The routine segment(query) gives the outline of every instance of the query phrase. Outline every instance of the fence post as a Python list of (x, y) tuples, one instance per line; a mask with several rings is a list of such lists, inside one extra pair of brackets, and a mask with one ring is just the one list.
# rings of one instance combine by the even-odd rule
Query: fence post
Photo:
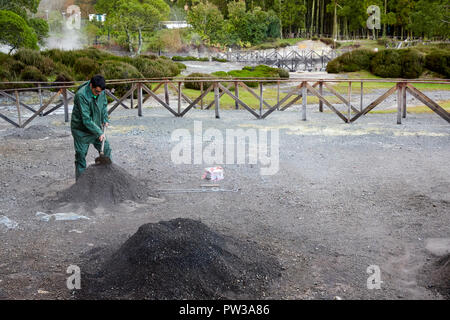
[[(278, 104), (279, 105), (280, 99), (280, 81), (277, 81), (277, 106)], [(279, 106), (277, 108), (277, 110), (279, 110)]]
[(170, 106), (169, 95), (168, 84), (168, 80), (166, 80), (166, 82), (164, 84), (165, 97), (165, 101), (168, 106)]
[(220, 102), (219, 90), (218, 83), (216, 82), (214, 82), (214, 87), (215, 105), (215, 118), (218, 119), (220, 118), (219, 112)]
[[(200, 82), (200, 92), (201, 90), (200, 94), (203, 95), (203, 82)], [(203, 110), (203, 96), (201, 99), (201, 110)]]
[(21, 117), (20, 106), (19, 95), (17, 90), (15, 90), (16, 102), (16, 106), (18, 114), (19, 127), (22, 127)]
[(348, 88), (348, 123), (351, 124), (351, 101), (352, 87), (352, 83), (350, 80)]
[(179, 81), (178, 84), (178, 114), (182, 113), (181, 112), (181, 81)]
[[(235, 95), (238, 99), (239, 97), (239, 87), (238, 82), (233, 83), (235, 84)], [(239, 104), (236, 100), (235, 102), (235, 109), (238, 110), (239, 108)]]
[(63, 96), (64, 109), (65, 121), (65, 122), (69, 122), (69, 114), (68, 105), (67, 92), (67, 88), (64, 88), (62, 92)]
[(365, 82), (361, 81), (361, 91), (360, 106), (360, 111), (364, 110), (363, 109), (364, 99), (364, 83)]
[(403, 99), (402, 97), (403, 101), (401, 102), (403, 102), (402, 106), (403, 110), (403, 118), (406, 118), (407, 114), (407, 95), (406, 87), (407, 83), (403, 83), (402, 89)]
[[(323, 82), (320, 82), (319, 87), (319, 92), (322, 97), (323, 95)], [(319, 102), (319, 112), (323, 112), (323, 102), (321, 99)]]
[(402, 113), (402, 104), (403, 106), (402, 99), (403, 95), (402, 94), (403, 87), (401, 83), (397, 83), (397, 124), (401, 125)]
[(303, 82), (302, 87), (302, 120), (305, 121), (306, 121), (306, 115), (307, 97), (307, 90), (306, 83), (308, 82)]
[[(130, 101), (130, 108), (133, 109), (134, 105), (134, 89), (131, 94)], [(132, 84), (132, 88), (134, 88), (134, 84)]]
[(137, 84), (138, 95), (137, 99), (138, 111), (138, 116), (142, 116), (142, 84), (140, 83)]
[[(40, 104), (40, 108), (42, 108), (42, 102), (43, 104), (42, 97), (42, 92), (41, 85), (39, 82), (38, 87), (39, 87), (38, 91)], [(40, 112), (39, 116), (43, 116), (43, 112)]]
[(263, 84), (261, 81), (259, 84), (260, 89), (260, 93), (259, 110), (259, 114), (260, 118), (262, 118), (263, 104)]

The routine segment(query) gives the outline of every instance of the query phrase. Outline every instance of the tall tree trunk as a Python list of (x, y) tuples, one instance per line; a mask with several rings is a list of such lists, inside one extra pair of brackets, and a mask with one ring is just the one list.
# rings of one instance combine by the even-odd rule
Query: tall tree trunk
[(134, 52), (133, 48), (131, 35), (129, 30), (127, 28), (126, 31), (127, 40), (129, 48), (129, 52), (132, 53)]
[(142, 29), (140, 28), (138, 28), (138, 46), (137, 55), (140, 55), (142, 50), (143, 43), (142, 34)]
[(324, 20), (325, 4), (325, 0), (322, 0), (321, 13), (321, 17), (320, 32), (321, 36), (323, 35), (324, 31)]
[(315, 34), (318, 35), (319, 33), (319, 25), (320, 23), (319, 18), (320, 14), (319, 16), (320, 10), (320, 0), (317, 0), (317, 4), (316, 17), (316, 21)]
[(334, 14), (333, 31), (333, 39), (335, 39), (337, 40), (338, 35), (338, 31), (337, 14), (337, 0), (334, 0)]
[(311, 14), (311, 26), (310, 30), (311, 36), (311, 38), (314, 32), (314, 11), (316, 3), (315, 0), (313, 0)]
[[(385, 22), (383, 28), (383, 37), (386, 38), (387, 34), (387, 30), (386, 30), (387, 28), (386, 21)], [(386, 19), (387, 11), (387, 0), (385, 0), (385, 19)]]

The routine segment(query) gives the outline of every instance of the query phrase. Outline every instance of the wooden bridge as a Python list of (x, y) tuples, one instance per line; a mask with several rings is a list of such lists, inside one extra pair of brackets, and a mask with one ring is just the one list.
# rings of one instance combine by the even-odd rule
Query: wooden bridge
[(288, 51), (284, 50), (260, 50), (256, 51), (236, 51), (225, 53), (217, 53), (215, 57), (233, 62), (239, 62), (264, 64), (270, 66), (274, 66), (287, 69), (292, 72), (298, 71), (302, 71), (325, 70), (327, 63), (340, 55), (345, 51), (332, 50), (317, 52), (313, 50), (306, 50), (300, 51), (292, 50)]
[[(361, 79), (258, 79), (254, 78), (238, 79), (172, 78), (174, 79), (144, 79), (112, 80), (106, 81), (109, 87), (124, 84), (132, 86), (122, 97), (117, 97), (110, 89), (105, 92), (112, 101), (108, 107), (108, 114), (112, 113), (119, 107), (132, 110), (136, 106), (138, 116), (142, 116), (144, 111), (143, 106), (149, 99), (153, 99), (175, 117), (182, 117), (194, 108), (202, 109), (209, 109), (214, 108), (216, 118), (220, 119), (220, 100), (225, 94), (234, 100), (236, 110), (241, 108), (247, 111), (257, 119), (265, 119), (274, 112), (283, 111), (301, 102), (301, 119), (307, 121), (307, 95), (317, 97), (319, 101), (318, 107), (320, 112), (324, 112), (324, 106), (333, 112), (344, 122), (350, 124), (365, 116), (389, 97), (396, 94), (397, 99), (397, 123), (401, 124), (403, 119), (407, 117), (407, 94), (411, 95), (450, 124), (450, 113), (422, 92), (416, 88), (416, 84), (438, 84), (447, 86), (450, 91), (450, 80), (411, 80), (397, 79), (393, 80)], [(10, 82), (0, 84), (3, 87), (10, 85), (17, 87), (0, 90), (0, 95), (14, 102), (17, 110), (17, 120), (0, 112), (0, 118), (6, 121), (15, 127), (24, 128), (32, 122), (37, 117), (49, 115), (63, 107), (65, 121), (69, 122), (69, 103), (74, 97), (73, 89), (80, 85), (71, 83), (50, 83)], [(373, 101), (366, 103), (364, 95), (364, 83), (379, 83), (392, 84), (392, 87)], [(19, 92), (32, 91), (38, 95), (40, 101), (39, 108), (21, 102)], [(199, 95), (194, 100), (183, 93), (183, 83), (193, 81), (200, 83)], [(277, 87), (277, 101), (273, 106), (264, 99), (264, 87), (267, 83)], [(239, 95), (240, 90), (245, 90), (259, 102), (259, 106), (255, 108), (249, 106), (249, 102)], [(347, 89), (347, 97), (339, 92), (333, 85), (337, 83), (346, 83)], [(352, 90), (355, 86), (359, 88), (360, 95), (358, 101), (352, 100)], [(280, 84), (287, 84), (291, 87), (288, 92), (281, 98)], [(51, 97), (45, 103), (43, 99), (42, 90), (53, 90)], [(214, 100), (208, 104), (204, 103), (205, 97), (213, 91)], [(340, 101), (339, 105), (333, 105), (327, 96), (335, 96)], [(32, 114), (27, 119), (23, 118), (23, 109), (27, 109)], [(170, 94), (175, 95), (176, 105), (170, 103)], [(257, 90), (248, 87), (248, 83), (257, 83)], [(124, 103), (127, 99), (131, 100), (129, 104)], [(158, 89), (164, 93), (157, 94)], [(60, 102), (56, 102), (58, 98), (62, 98)], [(32, 88), (25, 87), (33, 84)]]

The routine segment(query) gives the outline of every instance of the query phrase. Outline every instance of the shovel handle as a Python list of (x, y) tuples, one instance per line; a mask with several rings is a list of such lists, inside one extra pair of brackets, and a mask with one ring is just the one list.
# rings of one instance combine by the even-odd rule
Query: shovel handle
[(106, 127), (107, 126), (103, 125), (103, 134), (105, 135), (103, 141), (102, 140), (101, 150), (100, 154), (103, 155), (104, 153), (104, 146), (106, 138), (105, 131), (106, 131)]

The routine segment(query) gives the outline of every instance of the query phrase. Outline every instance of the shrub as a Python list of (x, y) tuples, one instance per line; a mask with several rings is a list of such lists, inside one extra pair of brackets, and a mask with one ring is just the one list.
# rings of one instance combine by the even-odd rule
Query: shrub
[(341, 45), (340, 43), (336, 42), (332, 39), (328, 38), (322, 38), (319, 40), (327, 45), (331, 46), (331, 48), (336, 49), (340, 47)]
[(186, 65), (180, 62), (175, 62), (175, 63), (177, 66), (179, 71), (185, 70), (187, 68)]
[(212, 57), (212, 60), (217, 62), (221, 62), (224, 63), (229, 61), (226, 59), (214, 57)]
[(81, 77), (80, 81), (81, 80), (85, 80), (89, 79), (93, 76), (98, 73), (99, 69), (99, 65), (95, 61), (90, 58), (86, 57), (81, 57), (76, 60), (74, 64), (74, 71), (80, 75)]
[[(201, 89), (201, 82), (197, 81), (187, 81), (184, 83), (184, 87), (188, 89), (199, 90)], [(188, 75), (187, 78), (214, 78), (212, 75), (203, 73), (192, 73)], [(206, 90), (210, 85), (211, 87), (212, 82), (203, 82), (203, 89)]]
[(11, 75), (8, 69), (7, 69), (2, 66), (0, 66), (0, 81), (7, 81), (11, 79)]
[(289, 71), (285, 69), (281, 68), (278, 69), (278, 73), (281, 79), (282, 78), (289, 78), (290, 76)]
[(404, 50), (400, 50), (400, 54), (402, 63), (402, 78), (409, 79), (413, 79), (418, 78), (422, 75), (424, 68), (424, 63), (425, 59), (423, 54), (416, 50), (412, 49), (406, 49)]
[(180, 56), (173, 56), (172, 59), (174, 61), (201, 61), (205, 62), (210, 60), (209, 59), (205, 57), (206, 58), (199, 58), (191, 56), (184, 56), (186, 57)]
[(430, 70), (437, 73), (444, 75), (447, 79), (450, 78), (450, 53), (449, 51), (439, 50), (435, 50), (426, 56), (425, 61), (425, 67)]
[(228, 72), (222, 71), (218, 71), (211, 74), (212, 75), (213, 75), (219, 78), (225, 78), (230, 76), (226, 73)]
[(362, 70), (366, 70), (370, 71), (371, 60), (375, 55), (375, 53), (369, 50), (365, 49), (361, 49), (345, 53), (342, 55), (329, 62), (327, 66), (327, 72), (331, 73), (350, 72), (354, 72)]
[(28, 66), (21, 72), (20, 76), (21, 80), (26, 81), (46, 82), (48, 80), (47, 79), (39, 69), (33, 66)]
[(11, 62), (11, 63), (9, 66), (9, 70), (11, 74), (11, 76), (18, 77), (19, 77), (21, 73), (26, 66), (25, 64), (20, 61), (15, 60)]
[(373, 59), (372, 58), (371, 67), (372, 73), (378, 76), (385, 78), (400, 78), (402, 75), (402, 64), (401, 55), (398, 50), (393, 50), (389, 49), (387, 50), (383, 50), (377, 53)]
[[(124, 62), (107, 60), (103, 63), (100, 69), (100, 73), (107, 79), (131, 79), (144, 78), (141, 72), (140, 72), (132, 65), (128, 64)], [(110, 89), (114, 87), (116, 95), (123, 95), (131, 88), (131, 84), (117, 84), (113, 85), (106, 85)]]
[(18, 50), (14, 56), (15, 59), (19, 61), (28, 66), (33, 66), (37, 68), (44, 74), (49, 75), (53, 73), (55, 69), (55, 65), (53, 60), (47, 57), (41, 55), (39, 51), (30, 49), (23, 48)]

